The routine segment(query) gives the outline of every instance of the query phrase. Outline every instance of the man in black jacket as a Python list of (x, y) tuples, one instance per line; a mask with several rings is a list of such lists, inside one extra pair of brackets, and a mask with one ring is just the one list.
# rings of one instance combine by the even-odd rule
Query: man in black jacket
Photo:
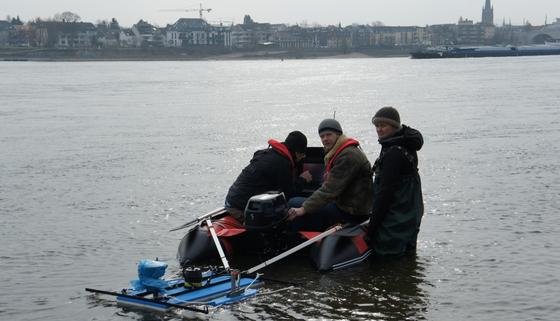
[(298, 131), (292, 131), (286, 138), (284, 142), (279, 142), (272, 139), (268, 141), (269, 148), (256, 151), (253, 156), (249, 164), (242, 171), (230, 188), (226, 197), (225, 206), (229, 213), (241, 222), (243, 217), (243, 212), (250, 197), (270, 191), (276, 191), (283, 192), (288, 200), (296, 190), (296, 185), (311, 181), (311, 174), (307, 171), (298, 176), (298, 164), (305, 156), (307, 145), (307, 139), (305, 135)]
[(423, 202), (420, 177), (418, 173), (418, 159), (417, 152), (423, 146), (423, 138), (420, 132), (410, 127), (401, 124), (398, 111), (392, 107), (382, 107), (372, 119), (382, 148), (379, 156), (374, 165), (374, 198), (372, 215), (369, 226), (369, 242), (376, 254), (383, 255), (400, 255), (415, 250), (417, 238), (424, 209)]

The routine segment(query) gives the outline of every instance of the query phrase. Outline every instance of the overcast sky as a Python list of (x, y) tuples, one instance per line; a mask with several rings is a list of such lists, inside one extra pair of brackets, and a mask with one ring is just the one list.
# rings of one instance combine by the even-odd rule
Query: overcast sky
[[(370, 24), (375, 21), (382, 21), (385, 25), (398, 26), (455, 23), (462, 16), (477, 22), (481, 20), (481, 10), (486, 0), (214, 0), (202, 1), (176, 0), (0, 0), (0, 20), (4, 20), (6, 16), (19, 16), (26, 21), (39, 17), (48, 18), (60, 12), (69, 11), (76, 13), (86, 22), (94, 22), (115, 17), (122, 26), (131, 26), (141, 18), (162, 27), (182, 17), (198, 17), (198, 11), (185, 12), (180, 9), (198, 9), (200, 2), (204, 8), (210, 8), (211, 12), (203, 12), (204, 18), (210, 21), (231, 21), (242, 24), (244, 14), (248, 14), (257, 22), (265, 22), (294, 24), (299, 23), (331, 25), (340, 23), (344, 26), (354, 23), (363, 24)], [(522, 24), (526, 19), (535, 25), (544, 24), (546, 15), (550, 24), (560, 15), (560, 0), (493, 0), (495, 24), (501, 25), (504, 18), (514, 24)], [(164, 11), (170, 9), (179, 9), (176, 11)]]

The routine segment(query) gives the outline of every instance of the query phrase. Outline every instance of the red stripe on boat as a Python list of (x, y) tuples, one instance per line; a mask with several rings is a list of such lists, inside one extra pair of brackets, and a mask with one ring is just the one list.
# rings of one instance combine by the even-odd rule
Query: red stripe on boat
[(365, 253), (368, 249), (369, 247), (368, 245), (364, 239), (364, 236), (363, 233), (352, 238), (352, 240), (360, 255), (361, 254)]
[(241, 234), (247, 231), (242, 224), (233, 217), (229, 215), (212, 222), (218, 237), (229, 237)]
[(225, 252), (226, 256), (231, 257), (233, 256), (234, 252), (233, 246), (232, 245), (229, 239), (225, 238), (224, 238), (220, 240), (220, 242), (222, 245)]
[(301, 231), (299, 232), (304, 238), (309, 239), (310, 239), (322, 233), (323, 232), (307, 231)]

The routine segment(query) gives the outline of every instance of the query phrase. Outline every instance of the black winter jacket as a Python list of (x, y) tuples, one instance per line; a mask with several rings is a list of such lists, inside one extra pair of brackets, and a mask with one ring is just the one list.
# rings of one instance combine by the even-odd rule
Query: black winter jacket
[(379, 254), (388, 254), (399, 255), (416, 246), (416, 240), (423, 214), (423, 204), (420, 179), (417, 168), (418, 164), (417, 152), (423, 146), (423, 138), (420, 132), (403, 124), (402, 129), (389, 138), (378, 141), (383, 146), (380, 155), (374, 165), (374, 198), (372, 216), (370, 222), (370, 239), (375, 250)]
[(259, 150), (255, 152), (249, 164), (242, 171), (230, 188), (226, 197), (226, 205), (243, 211), (250, 197), (272, 191), (284, 192), (287, 200), (294, 194), (296, 179), (296, 170), (292, 168), (291, 162), (288, 158), (272, 148), (262, 150)]

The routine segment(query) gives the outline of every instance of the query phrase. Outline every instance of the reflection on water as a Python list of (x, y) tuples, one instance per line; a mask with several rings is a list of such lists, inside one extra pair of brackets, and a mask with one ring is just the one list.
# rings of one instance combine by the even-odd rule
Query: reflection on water
[[(370, 263), (370, 277), (359, 280), (363, 286), (363, 292), (367, 292), (371, 295), (370, 302), (365, 302), (363, 306), (363, 310), (370, 312), (372, 316), (378, 317), (384, 320), (418, 320), (426, 319), (425, 316), (429, 303), (428, 292), (422, 290), (431, 285), (425, 279), (423, 264), (419, 262), (416, 256), (385, 260), (373, 259)], [(357, 298), (352, 302), (360, 302), (362, 298)], [(366, 271), (363, 275), (369, 275)], [(362, 299), (368, 300), (367, 296)]]
[(295, 319), (300, 320), (316, 319), (341, 320), (425, 320), (430, 298), (426, 290), (431, 286), (424, 276), (424, 264), (415, 256), (395, 259), (372, 259), (369, 263), (344, 270), (321, 274), (314, 272), (306, 259), (302, 257), (289, 260), (280, 267), (271, 267), (265, 274), (277, 278), (301, 283), (301, 285), (270, 294), (265, 292), (282, 290), (285, 285), (280, 285), (270, 282), (266, 283), (264, 294), (234, 314), (240, 320), (266, 319), (275, 320)]

